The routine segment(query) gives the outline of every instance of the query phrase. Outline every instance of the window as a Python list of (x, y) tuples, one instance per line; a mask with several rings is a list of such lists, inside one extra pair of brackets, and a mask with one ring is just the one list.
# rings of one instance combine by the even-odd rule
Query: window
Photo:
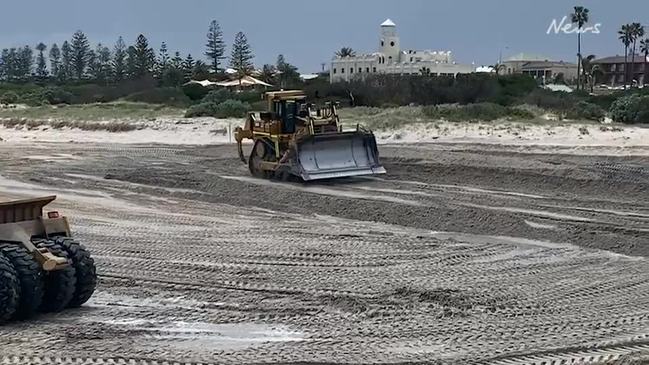
[(373, 67), (373, 72), (376, 73), (377, 71), (376, 67)]
[(344, 74), (345, 73), (345, 69), (343, 68), (341, 68), (341, 73)]
[(369, 73), (370, 72), (370, 68), (368, 66), (366, 69), (366, 73)]
[(359, 73), (362, 73), (362, 67), (359, 67), (358, 70)]
[(388, 58), (389, 62), (392, 62), (392, 56), (389, 56)]
[(394, 47), (395, 46), (395, 42), (393, 41), (391, 41), (390, 44), (390, 46)]
[(385, 46), (384, 45), (384, 40), (381, 40), (381, 47)]
[(410, 61), (412, 64), (413, 60), (413, 57), (410, 57)]
[(354, 69), (352, 68), (350, 68), (350, 73), (353, 73), (354, 71)]
[(335, 68), (333, 68), (333, 74), (336, 74), (337, 73), (337, 69)]

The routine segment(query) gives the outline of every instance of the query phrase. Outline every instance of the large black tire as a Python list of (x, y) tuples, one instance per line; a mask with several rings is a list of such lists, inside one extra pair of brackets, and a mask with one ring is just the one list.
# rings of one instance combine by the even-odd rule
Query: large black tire
[[(70, 259), (70, 265), (63, 269), (49, 272), (46, 271), (44, 275), (45, 289), (43, 300), (40, 309), (45, 312), (59, 312), (66, 308), (70, 303), (74, 296), (76, 285), (76, 272)], [(52, 253), (60, 257), (64, 257), (69, 259), (66, 250), (59, 244), (51, 240), (41, 240), (36, 243), (38, 248), (46, 248)]]
[(266, 142), (262, 140), (257, 140), (254, 145), (250, 153), (248, 164), (251, 175), (255, 177), (268, 179), (272, 177), (273, 173), (272, 171), (264, 170), (258, 164), (263, 161), (271, 161), (274, 157), (273, 152)]
[(17, 274), (10, 261), (10, 260), (0, 253), (0, 324), (1, 324), (12, 318), (17, 308), (19, 300), (19, 295), (20, 287)]
[(12, 264), (17, 274), (19, 285), (19, 302), (18, 307), (14, 315), (15, 319), (26, 319), (36, 314), (42, 302), (44, 293), (43, 280), (43, 273), (39, 264), (25, 248), (16, 244), (0, 243), (0, 251)]
[(62, 247), (67, 252), (68, 256), (71, 260), (76, 273), (76, 284), (74, 294), (68, 306), (71, 307), (79, 307), (88, 301), (95, 291), (97, 283), (97, 276), (95, 263), (87, 249), (75, 240), (69, 237), (55, 237), (54, 242)]

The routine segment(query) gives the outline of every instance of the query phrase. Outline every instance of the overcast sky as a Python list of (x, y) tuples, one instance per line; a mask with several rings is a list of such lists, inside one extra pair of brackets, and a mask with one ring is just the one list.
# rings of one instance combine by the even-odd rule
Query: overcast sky
[(584, 5), (590, 9), (591, 24), (600, 23), (600, 34), (585, 34), (583, 38), (583, 53), (604, 56), (624, 53), (616, 34), (621, 24), (634, 21), (649, 23), (649, 1), (594, 0), (575, 3), (563, 0), (526, 1), (522, 0), (331, 0), (325, 1), (303, 0), (58, 0), (4, 0), (0, 16), (0, 48), (29, 44), (33, 46), (41, 41), (49, 45), (54, 42), (61, 44), (77, 29), (83, 30), (93, 44), (99, 42), (112, 46), (120, 34), (131, 44), (140, 32), (146, 35), (156, 51), (162, 41), (166, 41), (170, 50), (191, 53), (194, 58), (203, 57), (205, 37), (210, 20), (215, 19), (220, 23), (229, 46), (238, 30), (246, 33), (256, 55), (255, 64), (274, 63), (279, 53), (283, 53), (288, 61), (298, 66), (302, 72), (319, 71), (323, 62), (328, 64), (335, 51), (346, 45), (360, 52), (373, 52), (377, 49), (379, 24), (389, 17), (396, 22), (403, 49), (422, 49), (451, 50), (460, 63), (492, 64), (497, 61), (501, 50), (505, 56), (521, 52), (537, 53), (561, 60), (573, 60), (576, 56), (576, 34), (545, 34), (553, 19), (558, 21), (572, 10), (572, 5)]

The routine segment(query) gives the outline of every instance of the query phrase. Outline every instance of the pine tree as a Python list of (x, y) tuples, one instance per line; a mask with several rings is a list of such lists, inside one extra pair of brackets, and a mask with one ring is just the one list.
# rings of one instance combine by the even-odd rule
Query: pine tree
[(152, 73), (154, 69), (155, 63), (155, 53), (152, 48), (149, 47), (148, 41), (144, 35), (140, 34), (137, 38), (135, 46), (135, 74), (138, 78)]
[(165, 42), (162, 42), (161, 46), (159, 50), (159, 54), (157, 64), (157, 77), (161, 79), (165, 72), (169, 65), (169, 56), (167, 46)]
[(61, 61), (61, 52), (57, 44), (55, 42), (51, 47), (49, 52), (50, 68), (51, 75), (54, 77), (57, 77), (59, 73), (59, 69)]
[[(10, 49), (4, 48), (0, 56), (0, 65), (1, 67), (0, 72), (0, 76), (2, 76), (2, 79), (10, 82), (13, 74), (12, 70), (13, 64), (12, 54)], [(13, 53), (15, 57), (15, 49), (13, 49)]]
[(207, 39), (206, 50), (205, 54), (211, 62), (212, 68), (216, 75), (219, 71), (219, 67), (221, 60), (225, 58), (225, 43), (223, 39), (223, 34), (219, 24), (216, 20), (212, 20), (210, 24), (208, 33), (207, 34)]
[(171, 59), (170, 63), (173, 68), (180, 69), (182, 68), (182, 63), (183, 61), (181, 57), (180, 52), (176, 51), (173, 58)]
[(183, 82), (184, 76), (182, 66), (183, 61), (181, 57), (179, 52), (175, 52), (174, 56), (169, 62), (168, 66), (166, 70), (162, 76), (162, 84), (168, 86), (180, 86)]
[(137, 65), (137, 54), (136, 50), (134, 46), (129, 46), (126, 51), (127, 55), (126, 60), (125, 77), (129, 79), (133, 79), (137, 77), (138, 70)]
[(108, 79), (111, 74), (111, 66), (110, 62), (111, 58), (110, 50), (106, 47), (99, 43), (94, 51), (89, 51), (88, 64), (88, 71), (92, 78), (101, 83), (105, 83)]
[(87, 73), (91, 79), (97, 81), (100, 77), (100, 68), (99, 64), (97, 60), (97, 55), (95, 51), (93, 50), (89, 50), (87, 55), (86, 58), (86, 62), (87, 64), (86, 69)]
[(71, 42), (71, 61), (75, 77), (79, 80), (83, 78), (85, 70), (87, 66), (88, 61), (88, 57), (90, 50), (89, 42), (86, 36), (82, 31), (78, 30), (73, 35)]
[(201, 60), (197, 60), (194, 65), (193, 71), (192, 74), (192, 79), (197, 80), (205, 80), (209, 78), (210, 74), (210, 68), (205, 62)]
[(38, 56), (37, 57), (37, 62), (36, 73), (38, 77), (43, 78), (47, 76), (47, 72), (46, 61), (44, 53), (47, 47), (44, 43), (40, 42), (36, 47), (36, 48), (39, 52)]
[(188, 54), (188, 55), (182, 63), (182, 68), (185, 80), (189, 80), (192, 78), (195, 64), (195, 62), (191, 54)]
[(70, 45), (68, 41), (64, 41), (61, 48), (61, 63), (59, 75), (59, 80), (63, 82), (68, 80), (71, 78), (72, 70), (72, 50)]
[(292, 65), (287, 62), (282, 54), (280, 54), (277, 60), (276, 67), (279, 74), (278, 79), (279, 77), (280, 85), (283, 88), (291, 85), (292, 84), (296, 83), (300, 80), (300, 76), (297, 71), (297, 67)]
[(18, 56), (17, 61), (17, 78), (24, 80), (28, 79), (31, 75), (34, 60), (33, 57), (33, 51), (30, 46), (24, 46), (23, 48), (19, 49), (17, 54)]
[(230, 62), (230, 66), (237, 71), (238, 78), (241, 78), (250, 74), (254, 67), (252, 63), (254, 56), (245, 34), (241, 32), (238, 32), (235, 37), (232, 50)]
[(126, 74), (126, 59), (127, 55), (126, 50), (126, 46), (124, 42), (122, 37), (120, 36), (117, 41), (114, 47), (112, 64), (113, 78), (114, 82), (120, 82), (125, 78)]

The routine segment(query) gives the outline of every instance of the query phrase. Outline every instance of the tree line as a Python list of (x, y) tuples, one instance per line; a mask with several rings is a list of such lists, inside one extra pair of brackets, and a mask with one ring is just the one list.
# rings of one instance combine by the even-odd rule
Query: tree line
[[(150, 77), (157, 79), (162, 86), (178, 86), (191, 79), (224, 79), (226, 64), (234, 70), (239, 78), (256, 72), (253, 61), (254, 53), (244, 32), (237, 32), (228, 58), (226, 54), (226, 45), (219, 23), (214, 19), (209, 25), (206, 39), (204, 56), (206, 60), (195, 59), (190, 53), (183, 57), (179, 51), (171, 53), (166, 43), (162, 42), (157, 52), (151, 47), (147, 38), (141, 33), (132, 45), (127, 45), (121, 35), (112, 47), (99, 43), (93, 48), (87, 36), (80, 30), (76, 31), (70, 40), (64, 41), (60, 46), (56, 43), (49, 46), (41, 42), (33, 48), (28, 45), (16, 48), (4, 48), (0, 55), (0, 80), (8, 82), (24, 82), (31, 81), (54, 82), (60, 84), (87, 81), (105, 84)], [(286, 62), (283, 55), (279, 55), (277, 65), (264, 65), (258, 76), (267, 82), (284, 82), (298, 78), (297, 68)]]

